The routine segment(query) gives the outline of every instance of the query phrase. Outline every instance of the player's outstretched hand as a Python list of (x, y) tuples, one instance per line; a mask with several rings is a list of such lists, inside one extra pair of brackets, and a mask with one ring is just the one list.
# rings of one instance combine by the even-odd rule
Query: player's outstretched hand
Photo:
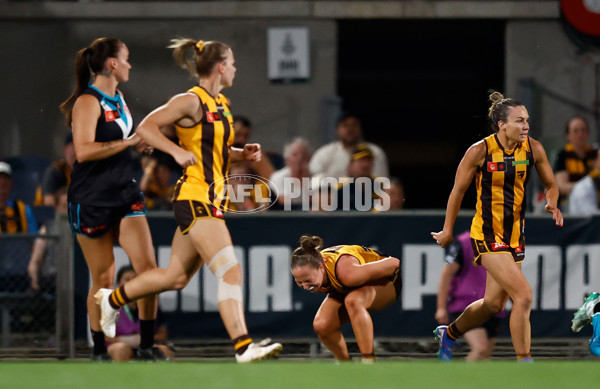
[(552, 214), (553, 219), (555, 222), (555, 224), (562, 227), (563, 225), (563, 216), (560, 210), (556, 207), (552, 206), (548, 204), (544, 207), (546, 211)]
[(443, 230), (444, 231), (436, 232), (431, 232), (431, 233), (432, 238), (436, 241), (436, 243), (442, 247), (445, 247), (453, 241), (453, 237), (451, 232), (447, 232)]

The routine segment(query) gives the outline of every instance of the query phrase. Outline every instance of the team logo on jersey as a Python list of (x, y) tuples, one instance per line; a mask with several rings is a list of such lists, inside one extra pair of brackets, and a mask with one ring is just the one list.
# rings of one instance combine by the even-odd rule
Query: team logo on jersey
[(105, 118), (106, 122), (109, 122), (114, 121), (120, 118), (121, 117), (118, 111), (114, 110), (112, 111), (105, 111)]
[(490, 172), (501, 172), (506, 171), (506, 163), (504, 162), (488, 162), (487, 165), (487, 171)]
[(219, 113), (215, 112), (207, 112), (206, 115), (207, 121), (211, 123), (216, 121), (220, 121), (221, 119), (221, 117)]
[(123, 102), (112, 102), (102, 99), (100, 103), (104, 111), (105, 122), (118, 125), (122, 132), (124, 139), (128, 137), (132, 134), (132, 130), (133, 126), (131, 115), (128, 109), (126, 104)]

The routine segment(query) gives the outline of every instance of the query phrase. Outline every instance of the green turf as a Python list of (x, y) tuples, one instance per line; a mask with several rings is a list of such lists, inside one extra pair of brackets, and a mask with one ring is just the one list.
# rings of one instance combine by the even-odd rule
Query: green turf
[(600, 388), (600, 366), (597, 361), (540, 361), (530, 364), (521, 364), (511, 361), (500, 361), (473, 363), (456, 362), (446, 363), (432, 361), (379, 361), (373, 365), (354, 363), (335, 364), (328, 361), (271, 361), (246, 365), (222, 362), (133, 363), (49, 362), (0, 362), (0, 389), (62, 388), (95, 389), (134, 388), (138, 389), (231, 388), (250, 389), (339, 388), (350, 389), (354, 388), (371, 389), (395, 388), (410, 389), (414, 388), (435, 389), (495, 388), (504, 389)]

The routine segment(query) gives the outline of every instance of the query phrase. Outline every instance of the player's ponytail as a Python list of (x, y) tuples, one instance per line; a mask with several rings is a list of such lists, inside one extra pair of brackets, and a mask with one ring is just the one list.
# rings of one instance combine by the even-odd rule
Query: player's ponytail
[[(168, 48), (173, 49), (173, 56), (177, 65), (182, 68), (188, 70), (191, 76), (199, 79), (210, 75), (217, 63), (224, 61), (226, 59), (227, 51), (231, 49), (228, 45), (217, 41), (209, 41), (195, 40), (187, 38), (172, 39)], [(193, 59), (188, 56), (188, 49), (193, 48)]]
[(323, 241), (319, 236), (305, 236), (300, 237), (300, 247), (295, 249), (292, 255), (290, 265), (291, 269), (301, 266), (308, 266), (318, 268), (323, 262), (323, 260), (319, 250), (322, 247)]

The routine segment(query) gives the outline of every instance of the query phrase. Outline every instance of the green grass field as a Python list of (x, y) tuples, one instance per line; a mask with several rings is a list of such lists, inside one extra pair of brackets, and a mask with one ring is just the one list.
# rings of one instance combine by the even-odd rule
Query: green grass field
[(326, 388), (361, 388), (365, 389), (402, 388), (438, 388), (442, 389), (467, 388), (531, 389), (574, 388), (600, 388), (600, 366), (597, 361), (540, 361), (530, 364), (521, 364), (511, 361), (499, 361), (472, 363), (459, 362), (446, 363), (430, 360), (426, 361), (379, 361), (371, 366), (352, 362), (337, 365), (329, 361), (270, 361), (246, 365), (238, 365), (232, 362), (201, 362), (100, 364), (88, 362), (0, 362), (0, 389), (62, 388), (97, 389), (129, 388), (150, 389), (219, 388), (263, 389)]

